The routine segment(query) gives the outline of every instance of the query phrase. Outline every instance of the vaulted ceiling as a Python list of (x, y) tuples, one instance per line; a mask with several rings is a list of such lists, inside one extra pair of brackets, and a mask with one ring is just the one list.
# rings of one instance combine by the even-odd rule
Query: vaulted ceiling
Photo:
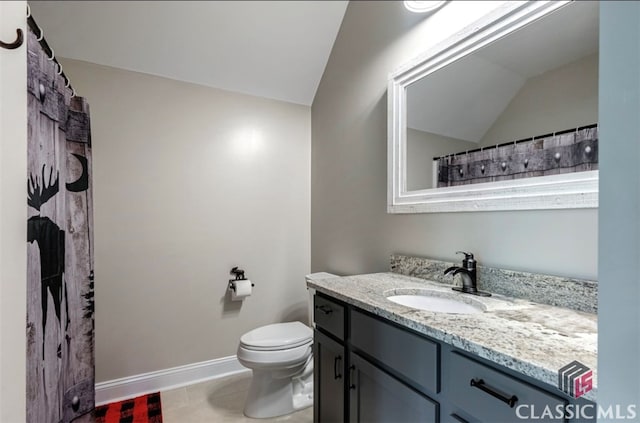
[(345, 12), (348, 1), (29, 1), (35, 21), (44, 29), (47, 41), (54, 48), (56, 56), (74, 59), (171, 78), (217, 88), (306, 105), (311, 105)]

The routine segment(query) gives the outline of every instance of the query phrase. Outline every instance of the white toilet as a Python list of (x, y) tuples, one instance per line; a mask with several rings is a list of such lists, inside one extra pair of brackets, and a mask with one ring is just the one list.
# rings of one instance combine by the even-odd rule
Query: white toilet
[[(313, 405), (313, 331), (310, 327), (300, 322), (290, 322), (266, 325), (249, 331), (241, 337), (237, 352), (237, 357), (240, 363), (254, 372), (245, 405), (244, 414), (252, 418), (268, 418), (285, 415)], [(307, 275), (306, 280), (320, 279), (336, 277), (336, 275), (321, 272)], [(309, 321), (313, 322), (313, 290), (309, 289)]]

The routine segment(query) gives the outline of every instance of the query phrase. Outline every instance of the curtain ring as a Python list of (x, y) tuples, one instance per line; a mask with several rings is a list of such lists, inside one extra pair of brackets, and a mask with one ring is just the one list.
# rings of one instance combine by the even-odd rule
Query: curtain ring
[(70, 81), (66, 78), (65, 77), (66, 81), (65, 87), (68, 88), (70, 87)]
[(51, 48), (51, 56), (47, 58), (50, 61), (54, 60), (55, 56), (55, 53), (53, 48)]
[(38, 27), (38, 28), (40, 32), (40, 34), (36, 40), (41, 42), (44, 37), (44, 32), (42, 28), (40, 27)]
[(58, 68), (57, 75), (62, 75), (62, 67), (60, 63), (58, 62), (57, 61)]
[(30, 6), (27, 2), (27, 19), (31, 17), (31, 11)]
[(72, 88), (72, 94), (71, 96), (72, 98), (76, 96), (76, 93), (74, 88)]

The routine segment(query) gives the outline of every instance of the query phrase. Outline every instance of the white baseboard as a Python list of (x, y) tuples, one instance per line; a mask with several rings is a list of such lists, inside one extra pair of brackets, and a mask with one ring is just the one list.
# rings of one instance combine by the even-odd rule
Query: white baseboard
[(95, 397), (96, 405), (100, 405), (155, 392), (173, 389), (234, 374), (251, 371), (239, 363), (235, 355), (222, 358), (136, 375), (95, 384)]

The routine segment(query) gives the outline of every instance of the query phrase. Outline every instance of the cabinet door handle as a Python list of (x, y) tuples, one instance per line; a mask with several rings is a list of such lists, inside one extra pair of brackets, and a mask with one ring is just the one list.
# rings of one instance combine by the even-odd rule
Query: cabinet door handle
[(323, 312), (327, 315), (332, 313), (333, 311), (330, 306), (322, 305), (320, 306), (316, 306), (315, 308)]
[(468, 423), (468, 422), (456, 414), (454, 413), (450, 415), (454, 420), (459, 422), (462, 423)]
[(355, 365), (351, 365), (349, 369), (350, 371), (349, 378), (350, 386), (349, 384), (349, 389), (352, 390), (356, 389), (356, 385), (352, 382), (354, 381), (353, 372), (356, 368)]
[(338, 363), (342, 363), (342, 359), (341, 355), (339, 355), (334, 358), (334, 379), (337, 380), (342, 378), (342, 374), (339, 371)]
[(514, 395), (508, 397), (499, 392), (495, 389), (486, 384), (482, 378), (477, 380), (472, 378), (470, 381), (470, 385), (477, 388), (490, 395), (504, 402), (513, 408), (518, 400), (518, 397)]

